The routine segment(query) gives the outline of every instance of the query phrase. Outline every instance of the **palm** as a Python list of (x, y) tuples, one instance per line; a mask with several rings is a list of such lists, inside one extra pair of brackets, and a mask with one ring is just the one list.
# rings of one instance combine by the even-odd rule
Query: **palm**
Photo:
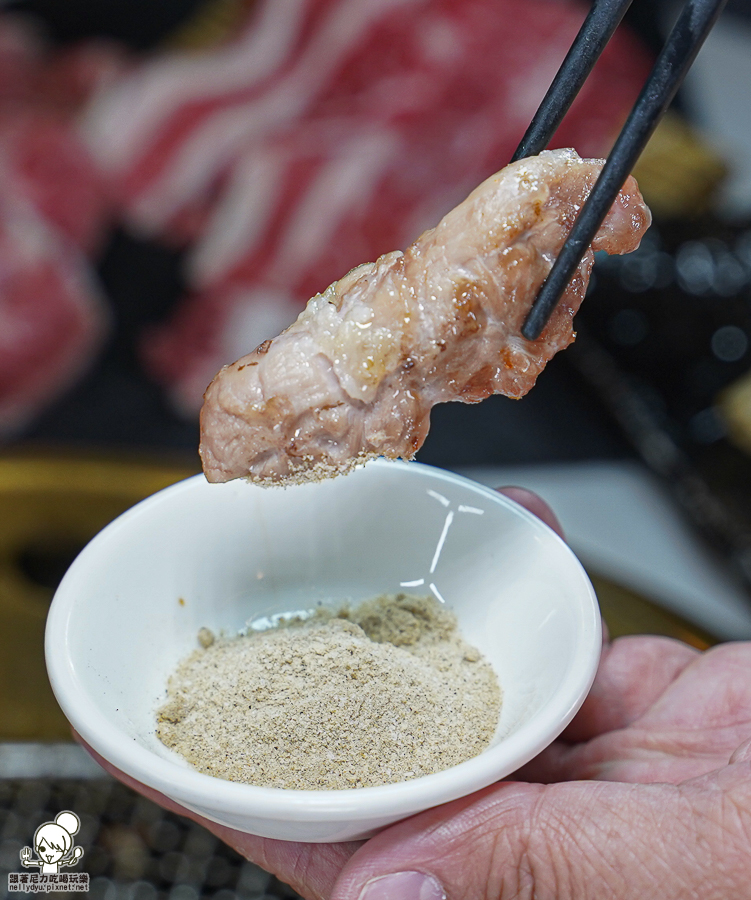
[(596, 683), (581, 711), (563, 737), (518, 774), (526, 779), (546, 782), (579, 779), (594, 779), (635, 783), (660, 782), (678, 783), (726, 765), (733, 752), (751, 733), (751, 646), (744, 644), (727, 645), (703, 654), (677, 642), (661, 638), (635, 637), (621, 639), (605, 650)]

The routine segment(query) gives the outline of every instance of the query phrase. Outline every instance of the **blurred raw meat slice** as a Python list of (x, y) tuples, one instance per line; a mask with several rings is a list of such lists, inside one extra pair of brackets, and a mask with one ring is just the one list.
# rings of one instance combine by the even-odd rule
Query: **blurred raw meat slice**
[(28, 100), (32, 91), (34, 76), (41, 62), (44, 46), (36, 30), (23, 18), (13, 15), (0, 15), (0, 107), (15, 106)]
[(41, 215), (59, 229), (79, 247), (88, 252), (99, 248), (112, 205), (105, 179), (97, 170), (92, 157), (76, 131), (76, 118), (94, 91), (99, 90), (124, 69), (125, 55), (113, 42), (94, 41), (59, 49), (49, 48), (34, 28), (23, 19), (5, 14), (0, 16), (0, 167), (5, 185), (11, 185), (14, 193), (31, 203)]
[[(121, 199), (136, 231), (157, 233), (174, 218), (181, 201), (187, 205), (198, 203), (197, 196), (210, 189), (233, 156), (232, 147), (241, 147), (246, 134), (267, 133), (270, 124), (288, 124), (304, 112), (299, 103), (280, 102), (279, 91), (270, 96), (270, 86), (275, 86), (303, 54), (307, 39), (319, 30), (320, 20), (341, 5), (340, 0), (265, 0), (252, 11), (247, 27), (231, 44), (211, 52), (163, 55), (146, 64), (95, 99), (83, 123), (88, 145), (103, 170), (111, 174), (121, 188)], [(178, 197), (163, 197), (159, 190), (159, 180), (173, 181), (183, 179), (177, 187)], [(390, 0), (376, 5), (367, 0), (351, 0), (352, 7), (388, 8), (408, 0)], [(253, 115), (251, 104), (260, 97), (261, 115)], [(313, 89), (310, 84), (298, 91), (304, 96)], [(235, 112), (239, 106), (243, 121), (238, 122)]]
[(7, 193), (0, 195), (0, 436), (20, 429), (43, 407), (68, 388), (88, 365), (99, 346), (106, 327), (106, 316), (86, 261), (72, 244), (50, 228), (28, 203)]
[(13, 185), (14, 191), (31, 203), (40, 215), (57, 228), (80, 249), (89, 252), (98, 249), (104, 237), (112, 206), (107, 184), (96, 170), (90, 155), (69, 124), (53, 114), (33, 111), (0, 118), (0, 166), (5, 182)]
[(131, 63), (127, 52), (123, 46), (113, 41), (102, 39), (92, 39), (76, 44), (63, 46), (50, 51), (44, 59), (44, 65), (38, 68), (33, 79), (33, 103), (35, 107), (55, 112), (59, 116), (68, 119), (76, 117), (95, 93), (102, 91), (129, 70)]
[[(146, 342), (149, 370), (166, 381), (181, 408), (199, 409), (202, 377), (228, 360), (220, 355), (233, 341), (234, 322), (252, 320), (255, 297), (283, 296), (288, 306), (300, 305), (353, 265), (411, 241), (510, 157), (581, 23), (585, 10), (579, 3), (544, 0), (258, 0), (244, 32), (234, 42), (208, 54), (176, 54), (149, 62), (99, 94), (84, 119), (84, 134), (92, 153), (115, 183), (129, 228), (188, 249), (187, 276), (192, 292), (185, 309)], [(613, 38), (551, 146), (573, 146), (584, 156), (603, 156), (650, 68), (648, 55), (626, 31)]]
[(70, 385), (90, 363), (106, 330), (107, 316), (84, 253), (97, 251), (106, 232), (112, 207), (109, 190), (75, 129), (75, 119), (89, 95), (122, 70), (123, 54), (110, 44), (89, 44), (52, 51), (27, 23), (8, 15), (0, 15), (0, 178), (4, 187), (0, 196), (0, 436), (16, 432)]
[(77, 114), (95, 91), (101, 91), (118, 76), (122, 75), (129, 63), (127, 52), (121, 44), (105, 39), (92, 39), (80, 43), (55, 47), (49, 45), (35, 23), (19, 14), (1, 12), (0, 17), (0, 110), (9, 111), (17, 109), (55, 112), (59, 117), (68, 119)]
[[(265, 144), (252, 149), (236, 164), (223, 194), (210, 214), (203, 236), (188, 257), (187, 275), (198, 289), (231, 284), (279, 284), (285, 291), (294, 286), (293, 294), (304, 294), (309, 282), (332, 281), (357, 255), (412, 227), (415, 205), (421, 198), (419, 173), (409, 170), (414, 161), (405, 150), (403, 136), (397, 130), (381, 128), (363, 120), (319, 120), (305, 123)], [(428, 197), (432, 205), (437, 200), (435, 194)], [(397, 171), (400, 184), (392, 184)]]
[[(148, 63), (99, 96), (85, 118), (87, 143), (103, 169), (115, 177), (131, 227), (145, 234), (170, 236), (183, 211), (202, 207), (240, 155), (308, 117), (363, 116), (401, 130), (404, 112), (420, 119), (427, 135), (435, 136), (434, 152), (469, 152), (464, 170), (481, 158), (486, 170), (472, 173), (472, 181), (496, 168), (520, 136), (579, 25), (584, 11), (579, 5), (536, 0), (326, 0), (267, 0), (256, 5), (244, 33), (233, 43), (208, 54), (176, 54)], [(646, 55), (626, 36), (617, 36), (573, 113), (577, 134), (563, 133), (559, 142), (577, 146), (585, 153), (599, 152), (633, 97), (634, 73), (643, 74)], [(607, 94), (592, 105), (593, 95), (607, 82)]]

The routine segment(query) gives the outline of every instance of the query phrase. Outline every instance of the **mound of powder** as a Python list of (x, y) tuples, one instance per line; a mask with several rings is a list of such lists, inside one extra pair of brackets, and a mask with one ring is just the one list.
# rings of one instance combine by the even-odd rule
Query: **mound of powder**
[(169, 682), (167, 702), (158, 713), (157, 736), (203, 773), (234, 781), (290, 789), (341, 789), (393, 783), (440, 771), (477, 755), (491, 742), (499, 717), (501, 693), (493, 668), (458, 633), (455, 616), (431, 598), (400, 594), (381, 597), (337, 614), (324, 611), (305, 621), (234, 638), (214, 640), (202, 628), (200, 648), (181, 663)]

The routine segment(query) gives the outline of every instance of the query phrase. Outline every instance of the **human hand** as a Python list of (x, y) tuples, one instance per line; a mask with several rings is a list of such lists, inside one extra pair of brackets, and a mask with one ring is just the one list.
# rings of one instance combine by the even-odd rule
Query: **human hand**
[[(388, 827), (369, 841), (327, 845), (280, 842), (248, 835), (206, 821), (99, 761), (124, 782), (169, 809), (198, 821), (249, 859), (277, 875), (306, 897), (339, 900), (499, 900), (510, 897), (543, 900), (601, 900), (605, 898), (678, 900), (751, 897), (751, 677), (751, 643), (727, 644), (702, 654), (678, 641), (655, 637), (620, 638), (605, 648), (594, 686), (578, 715), (561, 737), (509, 781), (500, 782), (470, 796), (424, 812)], [(539, 499), (518, 488), (503, 491), (560, 530), (550, 510)]]

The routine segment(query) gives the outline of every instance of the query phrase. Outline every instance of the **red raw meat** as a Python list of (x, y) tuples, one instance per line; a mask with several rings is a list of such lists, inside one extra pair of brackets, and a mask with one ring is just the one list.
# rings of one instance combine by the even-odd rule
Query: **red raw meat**
[(50, 228), (28, 203), (5, 192), (0, 198), (0, 435), (9, 434), (19, 429), (45, 405), (66, 389), (88, 365), (99, 346), (106, 326), (106, 316), (85, 260), (72, 245)]
[(103, 90), (124, 74), (131, 64), (125, 49), (115, 42), (103, 39), (92, 39), (77, 44), (64, 46), (48, 53), (42, 66), (36, 70), (33, 80), (33, 103), (37, 108), (53, 111), (59, 116), (72, 119), (78, 116), (84, 106), (96, 92)]
[[(158, 58), (101, 94), (85, 118), (84, 132), (93, 154), (116, 183), (127, 221), (136, 232), (189, 246), (187, 274), (194, 293), (168, 326), (148, 337), (145, 354), (151, 371), (168, 383), (180, 407), (196, 411), (207, 380), (222, 364), (253, 347), (238, 344), (270, 336), (294, 318), (293, 311), (356, 263), (408, 243), (510, 157), (583, 19), (586, 9), (579, 4), (533, 0), (262, 0), (237, 41), (209, 55)], [(550, 146), (572, 146), (585, 156), (605, 155), (649, 68), (649, 57), (629, 34), (621, 31), (611, 42)]]
[[(163, 236), (185, 209), (202, 208), (240, 155), (308, 118), (364, 116), (371, 124), (384, 123), (401, 130), (402, 124), (417, 120), (433, 155), (446, 153), (490, 156), (515, 145), (584, 16), (581, 6), (544, 0), (350, 0), (267, 0), (257, 5), (246, 30), (234, 43), (208, 54), (163, 56), (136, 70), (99, 98), (86, 117), (87, 142), (102, 167), (116, 178), (129, 222), (142, 233)], [(617, 37), (577, 102), (578, 124), (573, 130), (583, 153), (600, 152), (633, 96), (634, 76), (645, 73), (646, 55), (627, 35)], [(561, 143), (572, 143), (564, 129)], [(577, 121), (576, 109), (566, 125)]]
[(106, 184), (76, 131), (75, 117), (94, 89), (98, 89), (122, 67), (122, 55), (110, 45), (93, 44), (52, 52), (27, 23), (9, 16), (0, 16), (0, 178), (4, 186), (0, 201), (0, 435), (15, 432), (71, 384), (90, 363), (106, 329), (107, 316), (86, 256), (100, 246), (113, 207)]
[(125, 60), (123, 52), (113, 42), (93, 41), (57, 50), (50, 49), (26, 20), (3, 14), (0, 18), (0, 169), (5, 184), (11, 183), (16, 194), (28, 200), (41, 215), (87, 252), (98, 248), (112, 209), (112, 202), (107, 184), (77, 132), (77, 116), (95, 91), (100, 90), (124, 70)]
[(39, 36), (26, 20), (12, 15), (2, 15), (0, 19), (0, 107), (16, 106), (28, 101), (33, 90), (33, 80), (41, 62), (44, 48)]
[(48, 222), (56, 227), (80, 249), (90, 252), (98, 248), (104, 235), (112, 204), (104, 178), (99, 175), (88, 152), (69, 124), (55, 115), (33, 111), (0, 118), (0, 167), (5, 183), (9, 182)]

